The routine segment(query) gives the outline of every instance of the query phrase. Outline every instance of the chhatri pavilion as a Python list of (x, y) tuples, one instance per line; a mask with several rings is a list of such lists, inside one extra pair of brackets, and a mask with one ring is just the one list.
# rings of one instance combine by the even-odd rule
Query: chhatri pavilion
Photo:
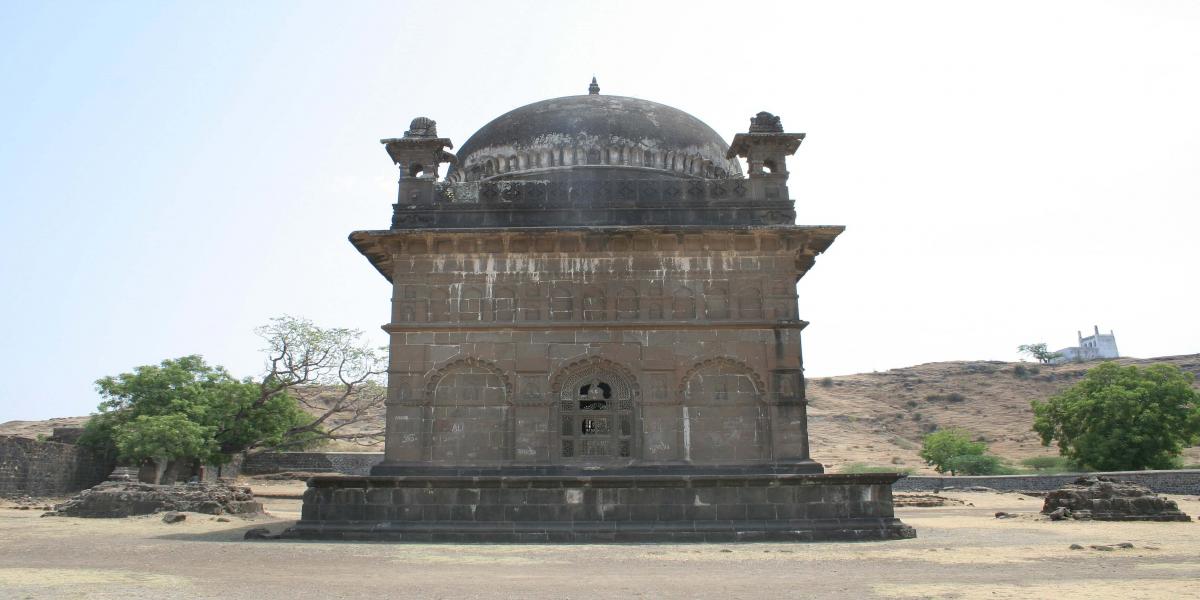
[(390, 228), (353, 232), (349, 240), (392, 285), (385, 458), (368, 477), (323, 476), (310, 479), (301, 521), (287, 533), (291, 537), (494, 542), (844, 540), (912, 538), (913, 530), (894, 518), (891, 491), (896, 474), (826, 475), (809, 450), (801, 338), (796, 285), (845, 228), (797, 225), (787, 163), (806, 135), (786, 132), (779, 117), (762, 111), (729, 143), (704, 123), (679, 109), (640, 99), (602, 94), (594, 78), (587, 94), (545, 100), (512, 110), (482, 127), (453, 155), (451, 140), (439, 137), (434, 120), (417, 117), (401, 138), (381, 140), (401, 176)]

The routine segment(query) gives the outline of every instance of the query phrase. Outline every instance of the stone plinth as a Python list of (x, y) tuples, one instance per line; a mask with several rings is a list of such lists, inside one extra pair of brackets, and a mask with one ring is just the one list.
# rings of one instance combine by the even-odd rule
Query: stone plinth
[(894, 517), (891, 487), (898, 474), (826, 475), (734, 472), (711, 474), (657, 472), (652, 474), (598, 475), (574, 474), (540, 475), (477, 474), (468, 476), (422, 475), (384, 477), (321, 476), (309, 480), (301, 519), (284, 537), (307, 539), (354, 539), (429, 542), (559, 543), (564, 542), (710, 542), (868, 540), (915, 538), (915, 531)]

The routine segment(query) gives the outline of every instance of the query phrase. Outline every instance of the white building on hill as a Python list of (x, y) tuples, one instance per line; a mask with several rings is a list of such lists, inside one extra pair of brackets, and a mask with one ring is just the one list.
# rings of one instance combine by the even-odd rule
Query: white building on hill
[(1097, 326), (1094, 326), (1094, 336), (1082, 337), (1082, 332), (1078, 332), (1078, 346), (1065, 348), (1055, 351), (1061, 356), (1051, 361), (1052, 364), (1061, 364), (1069, 362), (1080, 362), (1098, 359), (1119, 358), (1119, 354), (1115, 340), (1115, 334), (1110, 330), (1110, 334), (1101, 334)]

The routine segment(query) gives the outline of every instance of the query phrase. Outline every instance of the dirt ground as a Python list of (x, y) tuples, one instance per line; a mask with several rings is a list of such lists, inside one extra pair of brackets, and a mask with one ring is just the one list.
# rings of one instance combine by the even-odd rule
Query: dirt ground
[[(575, 598), (614, 597), (669, 598), (950, 598), (973, 599), (1090, 598), (1200, 598), (1200, 523), (1144, 523), (1050, 522), (1036, 516), (1042, 500), (1017, 494), (948, 492), (943, 495), (965, 502), (943, 507), (898, 509), (899, 517), (919, 530), (916, 540), (862, 543), (550, 546), (546, 545), (422, 545), (241, 540), (244, 532), (255, 526), (282, 532), (298, 516), (297, 483), (255, 484), (270, 515), (220, 522), (208, 515), (190, 514), (185, 522), (169, 525), (156, 516), (117, 519), (39, 518), (41, 511), (0, 508), (0, 598), (247, 598), (292, 600), (338, 598)], [(1185, 513), (1200, 516), (1200, 497), (1176, 497)], [(1095, 550), (1087, 546), (1132, 542), (1133, 549)], [(1016, 513), (1016, 519), (994, 519), (995, 511)], [(1073, 542), (1086, 549), (1068, 550)]]

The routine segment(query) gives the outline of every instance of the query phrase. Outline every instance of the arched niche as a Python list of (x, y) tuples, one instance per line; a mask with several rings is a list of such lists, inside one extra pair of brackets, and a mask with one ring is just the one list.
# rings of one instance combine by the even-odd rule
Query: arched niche
[(512, 385), (508, 376), (491, 362), (473, 358), (467, 358), (454, 361), (436, 370), (428, 379), (425, 396), (427, 403), (424, 414), (426, 434), (425, 454), (434, 464), (459, 465), (493, 464), (509, 460), (511, 453), (511, 409)]
[(730, 358), (715, 358), (694, 365), (682, 379), (679, 393), (683, 402), (683, 417), (687, 422), (684, 444), (688, 460), (695, 464), (731, 464), (765, 461), (770, 455), (769, 431), (769, 414), (765, 400), (765, 386), (756, 371), (744, 363)]

